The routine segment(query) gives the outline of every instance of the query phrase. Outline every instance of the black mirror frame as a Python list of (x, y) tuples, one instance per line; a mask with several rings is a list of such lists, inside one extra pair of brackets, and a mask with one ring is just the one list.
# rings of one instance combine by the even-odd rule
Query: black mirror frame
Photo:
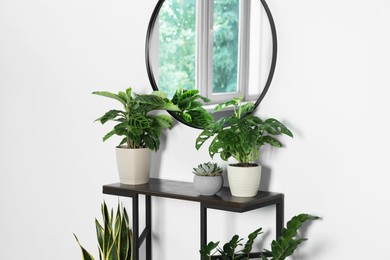
[[(270, 87), (274, 74), (276, 66), (277, 54), (277, 36), (276, 29), (273, 17), (269, 8), (265, 0), (260, 0), (263, 6), (269, 20), (272, 38), (272, 56), (270, 69), (268, 77), (262, 92), (259, 97), (255, 103), (255, 110), (264, 98)], [(165, 0), (159, 0), (154, 9), (150, 19), (147, 31), (145, 48), (145, 52), (146, 66), (149, 79), (151, 85), (153, 90), (159, 90), (156, 82), (154, 76), (151, 66), (149, 51), (150, 47), (150, 41), (152, 34), (153, 29), (158, 16), (160, 10)], [(201, 127), (193, 125), (185, 121), (169, 110), (168, 113), (178, 121), (190, 127), (201, 129)]]

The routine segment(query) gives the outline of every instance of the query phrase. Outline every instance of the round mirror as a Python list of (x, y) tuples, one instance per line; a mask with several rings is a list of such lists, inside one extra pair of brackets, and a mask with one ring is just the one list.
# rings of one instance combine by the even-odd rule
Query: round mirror
[[(213, 105), (227, 101), (233, 98), (242, 97), (244, 101), (253, 101), (256, 108), (267, 93), (275, 70), (277, 53), (277, 41), (275, 25), (271, 13), (265, 0), (159, 0), (152, 14), (148, 28), (146, 42), (146, 63), (148, 75), (152, 88), (166, 92), (171, 99), (183, 92), (197, 96), (196, 104), (203, 103), (202, 109), (212, 110)], [(195, 128), (203, 128), (202, 123), (195, 122), (177, 114), (171, 113), (178, 121)]]

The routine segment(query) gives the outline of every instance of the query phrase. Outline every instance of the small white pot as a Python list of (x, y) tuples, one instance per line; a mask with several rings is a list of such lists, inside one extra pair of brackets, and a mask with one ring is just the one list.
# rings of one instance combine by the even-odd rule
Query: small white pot
[(117, 165), (119, 174), (120, 182), (124, 184), (128, 184), (135, 185), (148, 183), (150, 175), (151, 160), (151, 156), (152, 150), (145, 148), (135, 149), (131, 149), (116, 147), (116, 153)]
[(223, 177), (221, 176), (202, 176), (194, 175), (194, 186), (197, 192), (201, 195), (208, 196), (212, 196), (216, 194), (216, 193), (220, 191), (223, 185)]
[(261, 176), (261, 165), (250, 167), (241, 167), (232, 165), (228, 165), (227, 170), (229, 184), (232, 195), (238, 197), (251, 197), (255, 196), (258, 192), (260, 184)]

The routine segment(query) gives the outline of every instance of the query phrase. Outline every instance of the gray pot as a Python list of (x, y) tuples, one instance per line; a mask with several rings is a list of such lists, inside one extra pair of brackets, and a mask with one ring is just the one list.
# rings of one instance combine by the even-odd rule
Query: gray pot
[(202, 176), (194, 175), (194, 185), (197, 192), (201, 195), (208, 196), (212, 196), (216, 194), (216, 193), (220, 191), (223, 185), (223, 180), (222, 176)]

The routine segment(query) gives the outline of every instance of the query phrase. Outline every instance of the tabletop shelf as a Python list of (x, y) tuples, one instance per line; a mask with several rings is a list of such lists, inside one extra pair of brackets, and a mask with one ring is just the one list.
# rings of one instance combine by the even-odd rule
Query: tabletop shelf
[(255, 197), (246, 198), (242, 197), (236, 197), (232, 196), (229, 187), (223, 187), (222, 190), (213, 196), (201, 196), (195, 189), (193, 183), (187, 182), (158, 179), (150, 178), (149, 183), (138, 185), (130, 185), (119, 183), (115, 183), (103, 186), (103, 193), (106, 194), (131, 197), (133, 193), (152, 196), (183, 200), (205, 203), (211, 208), (223, 208), (224, 210), (228, 210), (236, 212), (245, 212), (256, 208), (260, 205), (265, 206), (275, 204), (272, 202), (285, 196), (280, 193), (260, 191), (258, 193)]

